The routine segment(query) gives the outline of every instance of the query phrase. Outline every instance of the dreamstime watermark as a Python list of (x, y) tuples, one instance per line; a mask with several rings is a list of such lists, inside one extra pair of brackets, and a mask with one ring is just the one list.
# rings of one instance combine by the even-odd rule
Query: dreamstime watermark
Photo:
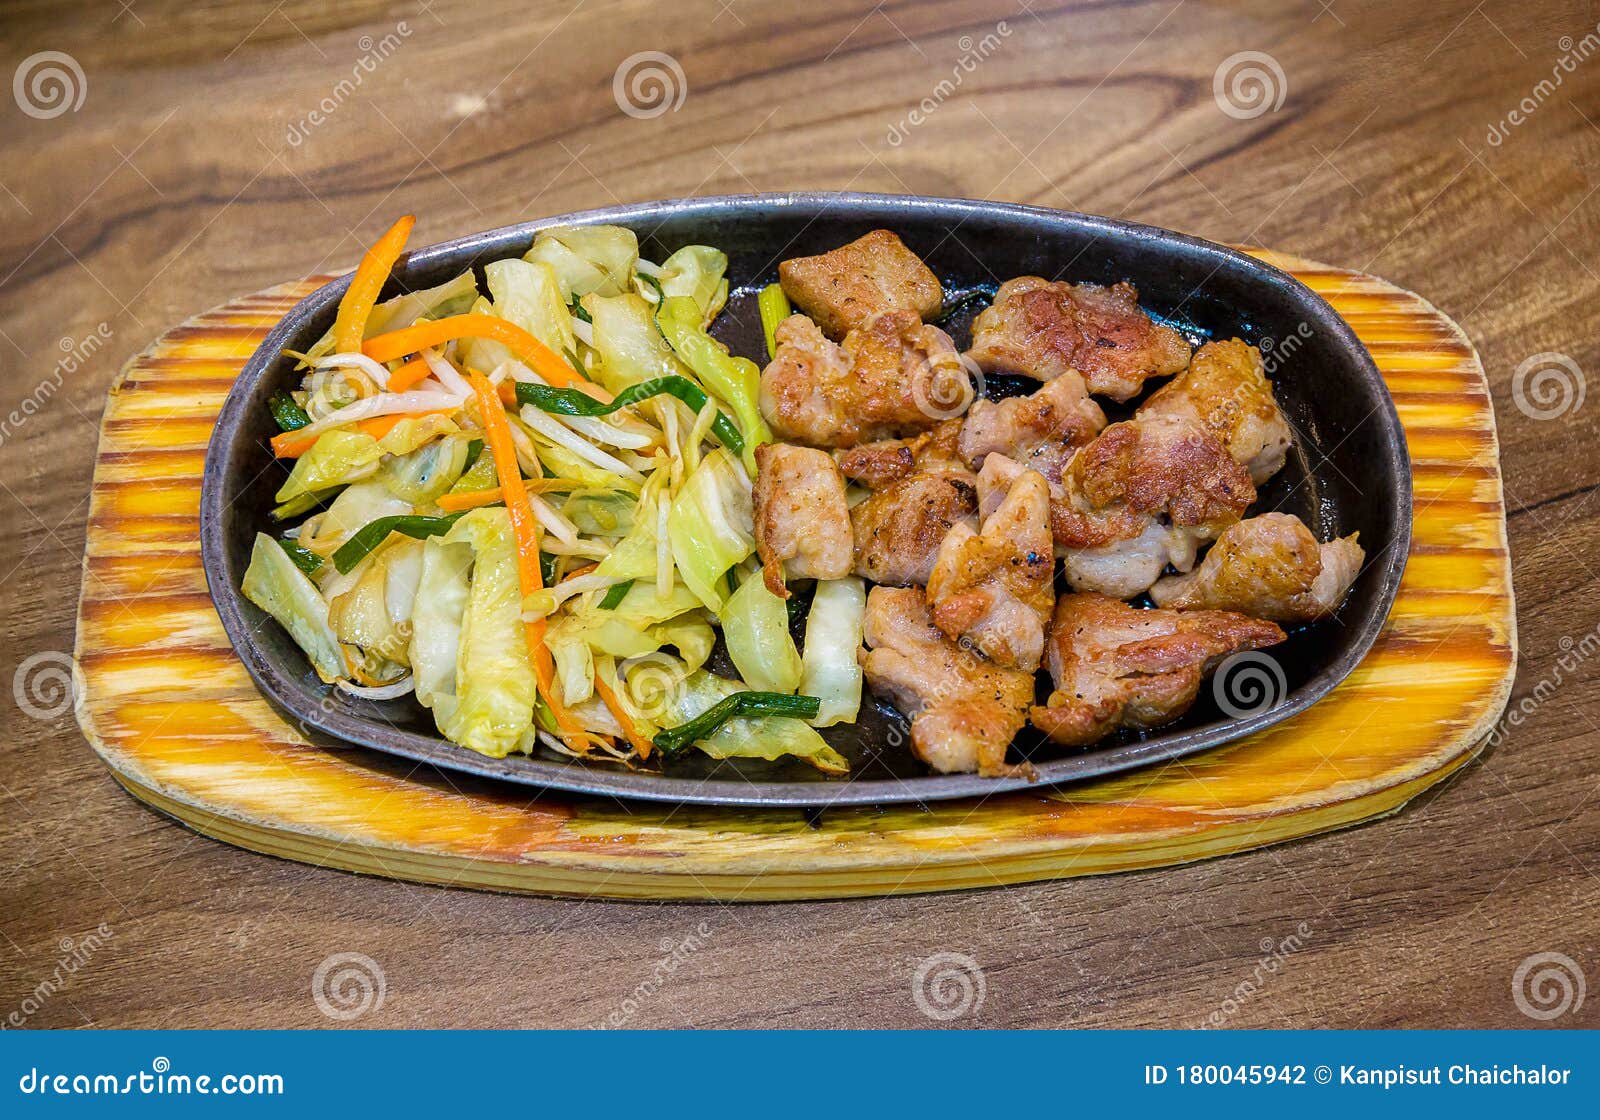
[(923, 959), (915, 970), (912, 983), (913, 1002), (922, 1014), (933, 1020), (944, 1022), (979, 1013), (987, 994), (986, 975), (978, 962), (969, 955), (958, 952), (940, 952)]
[(1578, 670), (1600, 651), (1600, 626), (1576, 639), (1569, 635), (1562, 636), (1557, 643), (1560, 652), (1551, 669), (1518, 701), (1508, 706), (1493, 730), (1485, 739), (1485, 746), (1496, 747), (1501, 743), (1509, 729), (1519, 727), (1558, 691), (1577, 674)]
[(67, 986), (75, 974), (108, 942), (115, 937), (113, 928), (103, 922), (93, 931), (76, 939), (69, 937), (61, 939), (59, 947), (62, 954), (50, 975), (36, 985), (32, 991), (21, 1000), (20, 1005), (0, 1021), (0, 1029), (21, 1029), (30, 1019), (47, 1005), (51, 998)]
[(984, 374), (976, 361), (967, 355), (951, 353), (924, 359), (912, 375), (912, 396), (917, 407), (926, 417), (942, 421), (965, 415), (973, 402), (985, 392)]
[(1284, 70), (1274, 57), (1262, 51), (1240, 51), (1223, 60), (1213, 75), (1213, 95), (1218, 108), (1226, 115), (1237, 120), (1249, 120), (1280, 109), (1286, 100), (1288, 84)]
[(382, 1008), (386, 994), (386, 976), (380, 965), (370, 957), (357, 952), (340, 952), (326, 957), (315, 969), (311, 982), (312, 995), (318, 1009), (328, 1018), (344, 1022), (352, 1021)]
[(1576, 42), (1571, 35), (1561, 37), (1557, 44), (1561, 54), (1551, 68), (1550, 76), (1537, 82), (1522, 99), (1498, 121), (1490, 124), (1486, 138), (1488, 144), (1494, 148), (1502, 145), (1512, 130), (1527, 122), (1554, 94), (1557, 89), (1563, 85), (1566, 75), (1574, 73), (1580, 65), (1600, 51), (1600, 23)]
[(1248, 976), (1238, 983), (1232, 991), (1198, 1026), (1202, 1029), (1222, 1026), (1258, 993), (1266, 987), (1271, 978), (1281, 971), (1290, 956), (1302, 950), (1313, 935), (1309, 923), (1302, 921), (1293, 933), (1283, 939), (1263, 938), (1259, 944), (1261, 955)]
[(17, 1085), (20, 1092), (29, 1096), (100, 1096), (283, 1095), (286, 1091), (283, 1075), (263, 1073), (188, 1074), (172, 1072), (172, 1062), (164, 1056), (156, 1056), (147, 1068), (124, 1074), (99, 1071), (90, 1073), (41, 1072), (37, 1067), (31, 1067), (19, 1077)]
[(103, 321), (79, 340), (66, 335), (57, 342), (63, 356), (57, 361), (50, 374), (36, 385), (35, 389), (5, 415), (0, 417), (0, 447), (12, 437), (24, 424), (41, 410), (63, 385), (67, 377), (77, 373), (89, 359), (99, 352), (114, 334), (107, 322)]
[(1264, 374), (1270, 378), (1286, 365), (1289, 360), (1298, 352), (1304, 342), (1310, 341), (1314, 335), (1314, 330), (1308, 322), (1301, 321), (1293, 331), (1283, 337), (1281, 341), (1273, 337), (1263, 337), (1257, 345), (1262, 358)]
[(1212, 681), (1213, 697), (1218, 707), (1231, 718), (1244, 719), (1271, 711), (1284, 701), (1288, 691), (1285, 672), (1274, 658), (1260, 651), (1243, 651), (1229, 656), (1218, 667)]
[(1581, 1011), (1586, 995), (1586, 977), (1581, 967), (1571, 958), (1559, 952), (1547, 951), (1533, 954), (1523, 959), (1514, 971), (1511, 982), (1513, 1002), (1521, 1013), (1534, 1020), (1549, 1021)]
[(64, 52), (51, 50), (38, 52), (25, 58), (18, 66), (13, 76), (13, 96), (20, 110), (27, 116), (40, 120), (49, 120), (70, 112), (76, 113), (85, 103), (87, 92), (87, 81), (83, 69), (74, 57)]
[(714, 934), (708, 922), (702, 921), (690, 934), (680, 939), (665, 937), (658, 944), (663, 955), (657, 959), (648, 977), (637, 985), (598, 1025), (599, 1029), (618, 1029), (627, 1025), (639, 1012), (683, 966), (688, 958), (708, 945)]
[(658, 723), (676, 711), (686, 697), (687, 683), (690, 674), (686, 663), (668, 654), (657, 651), (636, 656), (622, 661), (618, 666), (618, 676), (623, 683), (630, 706), (634, 712), (652, 723)]
[[(1261, 386), (1259, 381), (1246, 378), (1234, 380), (1231, 390), (1215, 403), (1206, 416), (1206, 424), (1213, 430), (1232, 430), (1243, 417), (1254, 415), (1261, 405)], [(1315, 334), (1309, 323), (1301, 321), (1295, 329), (1280, 340), (1270, 336), (1262, 338), (1255, 346), (1261, 358), (1263, 376), (1272, 379)]]
[(394, 54), (414, 32), (407, 22), (403, 19), (395, 25), (395, 29), (375, 41), (371, 35), (362, 35), (357, 44), (362, 53), (352, 68), (349, 77), (340, 79), (316, 105), (286, 130), (286, 141), (292, 147), (299, 148), (315, 129), (326, 123), (363, 84), (367, 75), (375, 73), (379, 66)]
[(887, 131), (886, 140), (891, 147), (898, 147), (909, 135), (911, 130), (928, 120), (964, 83), (966, 76), (976, 71), (979, 65), (999, 50), (1012, 31), (1004, 19), (995, 24), (994, 30), (975, 40), (969, 35), (962, 35), (956, 43), (962, 53), (952, 68), (949, 77), (943, 78), (934, 86), (933, 90)]
[(688, 82), (683, 68), (673, 56), (661, 51), (643, 51), (631, 55), (621, 62), (614, 74), (612, 88), (615, 102), (625, 115), (637, 119), (652, 119), (680, 109), (688, 96)]
[(72, 710), (84, 692), (81, 666), (71, 655), (58, 651), (43, 651), (29, 656), (18, 665), (13, 677), (13, 698), (19, 710), (35, 720), (52, 721)]
[(1530, 419), (1541, 421), (1556, 419), (1578, 411), (1584, 403), (1586, 392), (1586, 380), (1582, 370), (1573, 358), (1558, 352), (1542, 352), (1530, 356), (1518, 365), (1512, 377), (1512, 397), (1517, 408)]

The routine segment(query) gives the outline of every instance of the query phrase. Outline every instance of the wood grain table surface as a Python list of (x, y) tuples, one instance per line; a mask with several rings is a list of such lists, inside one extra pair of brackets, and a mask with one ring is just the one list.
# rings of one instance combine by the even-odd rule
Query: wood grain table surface
[[(383, 999), (358, 1026), (930, 1026), (913, 992), (918, 968), (935, 953), (964, 953), (981, 967), (982, 997), (954, 1026), (1600, 1026), (1600, 946), (1600, 502), (1600, 399), (1583, 400), (1584, 375), (1600, 369), (1595, 307), (1600, 299), (1600, 12), (1595, 4), (1288, 2), (911, 3), (587, 0), (571, 4), (45, 2), (0, 5), (2, 75), (16, 76), (0, 116), (0, 683), (10, 681), (0, 775), (0, 1018), (34, 1027), (325, 1026), (312, 976), (334, 954), (361, 953), (382, 969)], [(1511, 729), (1476, 764), (1396, 817), (1343, 833), (1166, 871), (894, 900), (743, 906), (642, 905), (507, 897), (373, 880), (249, 854), (197, 836), (134, 803), (103, 770), (52, 687), (70, 650), (98, 416), (119, 364), (168, 326), (237, 294), (349, 264), (399, 212), (418, 214), (417, 245), (539, 215), (655, 197), (790, 189), (846, 189), (991, 198), (1103, 213), (1366, 270), (1422, 293), (1462, 324), (1484, 357), (1500, 427), (1522, 652)], [(1513, 990), (1517, 974), (1568, 980), (1567, 1010), (1556, 1018)]]

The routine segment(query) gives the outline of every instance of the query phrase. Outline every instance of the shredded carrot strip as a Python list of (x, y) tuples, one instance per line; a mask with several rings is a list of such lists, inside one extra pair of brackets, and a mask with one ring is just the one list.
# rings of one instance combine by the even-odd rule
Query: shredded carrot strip
[[(487, 448), (493, 457), (502, 493), (517, 542), (519, 583), (524, 597), (543, 588), (539, 557), (540, 528), (533, 512), (517, 461), (508, 421), (501, 407), (494, 387), (483, 374), (471, 370), (468, 375), (481, 411)], [(544, 642), (545, 620), (541, 618), (526, 624), (529, 651), (539, 690), (560, 728), (570, 736), (584, 736), (582, 727), (560, 701), (555, 692), (553, 658)]]
[(401, 392), (412, 388), (431, 374), (431, 368), (424, 358), (418, 357), (410, 360), (390, 373), (387, 387), (390, 392)]
[(502, 501), (502, 491), (499, 486), (483, 490), (441, 495), (436, 502), (440, 509), (450, 512), (469, 509), (492, 504)]
[(550, 384), (557, 387), (581, 387), (587, 383), (562, 357), (544, 345), (538, 338), (507, 320), (492, 315), (468, 313), (419, 324), (376, 336), (362, 344), (361, 351), (379, 362), (386, 362), (463, 337), (481, 337), (500, 342), (507, 346)]
[(283, 432), (271, 438), (271, 446), (277, 458), (297, 458), (312, 448), (321, 435), (333, 430), (349, 430), (380, 439), (395, 427), (402, 420), (419, 418), (431, 415), (454, 412), (456, 409), (435, 409), (378, 416), (357, 422), (347, 429), (329, 428), (308, 437), (299, 435), (298, 431)]
[(640, 734), (627, 711), (620, 703), (615, 693), (604, 680), (601, 672), (597, 668), (593, 676), (595, 689), (608, 709), (617, 720), (629, 742), (638, 754), (641, 760), (648, 760), (653, 746), (652, 742)]
[(406, 215), (397, 220), (390, 228), (365, 254), (340, 302), (334, 327), (334, 337), (337, 353), (352, 353), (360, 351), (368, 319), (380, 293), (404, 247), (415, 222), (414, 216)]
[(566, 581), (592, 572), (598, 568), (598, 563), (589, 563), (566, 573), (560, 582), (566, 582)]

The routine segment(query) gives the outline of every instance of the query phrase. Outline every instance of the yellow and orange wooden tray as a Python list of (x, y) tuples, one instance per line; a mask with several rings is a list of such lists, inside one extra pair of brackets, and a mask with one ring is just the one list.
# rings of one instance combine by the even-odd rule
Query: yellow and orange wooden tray
[(90, 743), (130, 793), (191, 827), (238, 846), (315, 864), (404, 879), (495, 890), (624, 898), (797, 899), (934, 891), (1153, 867), (1228, 853), (1355, 824), (1390, 812), (1466, 763), (1490, 731), (1510, 692), (1515, 660), (1515, 623), (1494, 419), (1482, 369), (1460, 328), (1422, 299), (1375, 278), (1258, 250), (1250, 252), (1294, 273), (1331, 302), (1367, 345), (1392, 392), (1407, 435), (1414, 473), (1414, 535), (1406, 576), (1387, 627), (1366, 659), (1337, 690), (1309, 711), (1252, 737), (1181, 762), (1067, 787), (919, 807), (834, 809), (811, 821), (800, 811), (628, 805), (461, 779), (355, 749), (329, 751), (312, 746), (259, 696), (228, 643), (209, 599), (197, 545), (201, 470), (214, 418), (249, 354), (283, 312), (329, 277), (314, 277), (231, 302), (170, 331), (128, 364), (108, 397), (95, 472), (77, 632), (78, 718)]

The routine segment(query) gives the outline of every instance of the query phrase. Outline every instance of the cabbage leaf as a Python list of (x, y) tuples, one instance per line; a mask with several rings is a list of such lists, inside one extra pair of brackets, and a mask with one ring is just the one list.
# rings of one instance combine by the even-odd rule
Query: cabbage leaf
[(540, 231), (524, 259), (530, 262), (543, 262), (551, 267), (560, 285), (563, 302), (570, 303), (573, 298), (595, 293), (605, 296), (615, 296), (632, 290), (632, 278), (638, 258), (637, 236), (630, 230), (619, 226), (600, 225), (575, 227), (558, 227)]
[(755, 552), (751, 488), (732, 452), (719, 446), (704, 457), (699, 465), (685, 480), (671, 506), (668, 518), (668, 535), (674, 562), (684, 582), (709, 610), (720, 617), (725, 599), (723, 588), (725, 573)]
[(412, 615), (408, 658), (413, 670), (415, 695), (420, 703), (435, 711), (436, 720), (442, 720), (455, 707), (456, 669), (462, 624), (469, 596), (469, 577), (473, 561), (473, 549), (465, 543), (448, 543), (436, 537), (423, 542), (422, 560)]
[(772, 434), (759, 410), (760, 368), (747, 359), (732, 356), (726, 347), (706, 333), (699, 323), (699, 309), (692, 299), (685, 297), (664, 298), (656, 319), (661, 332), (678, 358), (691, 368), (707, 390), (731, 406), (744, 438), (744, 460), (751, 477), (756, 473), (754, 450), (756, 446), (772, 442)]
[(456, 704), (435, 709), (441, 731), (451, 741), (491, 757), (503, 757), (517, 749), (532, 726), (535, 697), (535, 679), (528, 649), (526, 627), (521, 619), (516, 550), (509, 514), (504, 508), (490, 507), (469, 510), (443, 539), (445, 544), (466, 543), (473, 549), (473, 568), (462, 623), (456, 665)]
[(801, 657), (789, 632), (787, 604), (768, 588), (759, 574), (748, 575), (729, 598), (720, 614), (724, 637), (733, 664), (750, 688), (759, 691), (792, 694), (800, 684), (802, 673)]
[(378, 463), (383, 453), (377, 440), (366, 434), (340, 429), (330, 429), (317, 438), (313, 446), (297, 459), (289, 477), (276, 494), (275, 501), (284, 504), (304, 497), (317, 495), (353, 480), (353, 476), (369, 473)]
[(339, 642), (329, 622), (327, 604), (316, 586), (271, 536), (260, 532), (255, 539), (250, 563), (242, 582), (242, 590), (247, 598), (280, 623), (306, 654), (317, 674), (325, 682), (331, 682), (345, 675), (346, 668)]
[(708, 327), (725, 305), (728, 292), (726, 273), (728, 262), (726, 254), (712, 247), (703, 245), (689, 245), (678, 249), (662, 263), (659, 284), (664, 297), (686, 297), (692, 299), (700, 314), (699, 322), (702, 328)]
[[(706, 754), (717, 759), (737, 757), (773, 760), (786, 756), (795, 757), (826, 773), (840, 774), (849, 772), (849, 764), (808, 723), (796, 718), (765, 716), (733, 718), (694, 745)], [(743, 690), (736, 684), (701, 669), (690, 673), (666, 700), (668, 709), (660, 722), (670, 728), (685, 724), (728, 696)]]
[(857, 718), (862, 696), (863, 675), (858, 656), (862, 646), (866, 598), (864, 582), (854, 576), (841, 579), (817, 581), (806, 627), (799, 692), (818, 697), (821, 702), (819, 713), (811, 722), (813, 726), (826, 727), (842, 722), (853, 723)]

